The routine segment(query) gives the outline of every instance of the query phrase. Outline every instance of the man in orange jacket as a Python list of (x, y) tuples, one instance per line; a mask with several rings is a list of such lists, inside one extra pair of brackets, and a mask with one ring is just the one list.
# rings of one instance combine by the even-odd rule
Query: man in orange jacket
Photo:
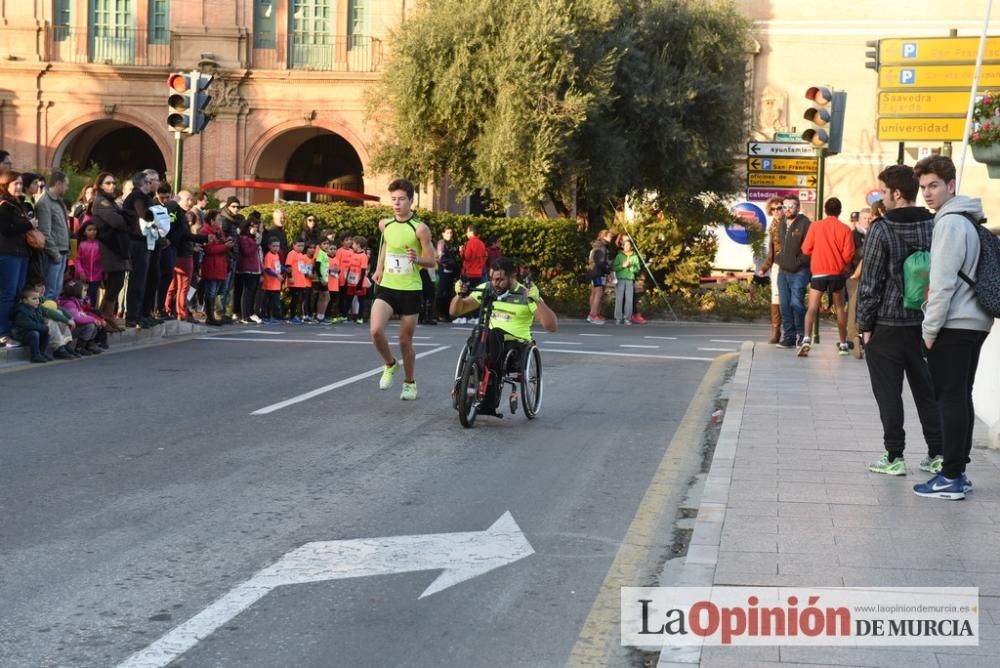
[(845, 308), (844, 292), (846, 285), (846, 274), (854, 254), (854, 244), (852, 230), (838, 218), (843, 206), (838, 198), (829, 198), (824, 205), (825, 217), (810, 226), (802, 245), (802, 252), (810, 257), (811, 272), (808, 307), (805, 319), (805, 335), (799, 348), (799, 357), (806, 357), (811, 347), (810, 335), (820, 304), (823, 293), (828, 291), (832, 294), (837, 317), (839, 337), (838, 351), (841, 356), (849, 355), (849, 347), (847, 343), (847, 316)]

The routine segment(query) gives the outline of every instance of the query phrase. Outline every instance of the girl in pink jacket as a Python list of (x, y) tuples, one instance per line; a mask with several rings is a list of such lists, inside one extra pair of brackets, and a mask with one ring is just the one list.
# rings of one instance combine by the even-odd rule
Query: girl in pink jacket
[(87, 285), (87, 292), (91, 305), (98, 304), (98, 294), (103, 278), (103, 268), (101, 259), (99, 242), (97, 238), (97, 228), (95, 223), (88, 221), (81, 227), (80, 237), (75, 264), (75, 278)]

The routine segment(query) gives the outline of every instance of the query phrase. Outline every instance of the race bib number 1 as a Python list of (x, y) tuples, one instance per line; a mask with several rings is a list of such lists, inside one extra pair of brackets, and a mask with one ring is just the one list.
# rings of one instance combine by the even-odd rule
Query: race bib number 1
[(407, 254), (396, 254), (387, 252), (385, 260), (385, 272), (391, 274), (410, 274), (413, 270), (413, 264)]

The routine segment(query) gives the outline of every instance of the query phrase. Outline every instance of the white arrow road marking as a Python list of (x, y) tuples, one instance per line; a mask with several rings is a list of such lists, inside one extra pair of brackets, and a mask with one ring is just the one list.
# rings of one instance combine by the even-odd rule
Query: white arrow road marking
[[(265, 415), (287, 407), (307, 400), (366, 378), (382, 373), (384, 366), (380, 366), (376, 368), (316, 389), (254, 411), (250, 415)], [(432, 350), (417, 354), (414, 358), (418, 359), (449, 349), (451, 346), (441, 346)], [(325, 343), (363, 343), (361, 342), (335, 341), (321, 341)], [(413, 344), (416, 345), (434, 345), (432, 344)]]
[(508, 510), (486, 531), (346, 540), (308, 543), (286, 555), (230, 591), (194, 617), (172, 630), (150, 645), (118, 664), (118, 668), (163, 668), (278, 586), (340, 579), (443, 569), (441, 573), (421, 595), (421, 599), (454, 585), (530, 556), (535, 552)]

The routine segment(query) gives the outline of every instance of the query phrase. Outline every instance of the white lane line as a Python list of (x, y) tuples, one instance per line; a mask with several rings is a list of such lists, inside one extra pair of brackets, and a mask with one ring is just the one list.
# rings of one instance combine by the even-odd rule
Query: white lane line
[(545, 345), (560, 345), (577, 346), (581, 346), (584, 344), (580, 342), (558, 341), (549, 341), (545, 341)]
[(580, 333), (579, 336), (590, 337), (610, 337), (614, 335), (606, 334), (602, 334), (584, 333)]
[(351, 333), (353, 334), (333, 333), (322, 333), (317, 336), (326, 337), (353, 337), (358, 334)]
[[(254, 411), (250, 415), (266, 415), (295, 404), (303, 402), (339, 388), (382, 373), (384, 366), (380, 366), (376, 368), (299, 395)], [(419, 359), (449, 349), (451, 346), (444, 345), (415, 355)]]
[(716, 343), (737, 344), (741, 344), (744, 342), (741, 340), (726, 340), (710, 339), (710, 343)]
[(472, 331), (473, 327), (451, 327), (450, 329), (452, 330), (463, 331)]
[[(370, 341), (338, 340), (308, 339), (280, 339), (258, 338), (245, 338), (213, 336), (204, 336), (202, 337), (196, 337), (195, 340), (210, 341), (231, 341), (264, 342), (299, 343), (322, 344), (368, 345), (372, 345)], [(413, 343), (413, 346), (432, 347), (437, 344), (429, 343)]]
[(735, 352), (735, 349), (729, 348), (702, 347), (699, 347), (698, 350), (708, 352)]
[(234, 333), (243, 334), (268, 335), (282, 335), (287, 333), (283, 331), (259, 330), (255, 329), (251, 330), (250, 329), (246, 330), (241, 330)]
[(637, 353), (609, 352), (578, 350), (571, 350), (555, 348), (539, 348), (542, 352), (555, 353), (603, 356), (659, 359), (670, 360), (693, 361), (713, 362), (715, 358), (707, 357), (679, 356), (660, 355)]
[(624, 348), (630, 348), (651, 349), (659, 349), (659, 345), (653, 345), (631, 344), (620, 344), (619, 347)]
[(663, 336), (644, 336), (643, 339), (658, 340), (677, 340), (677, 337)]

